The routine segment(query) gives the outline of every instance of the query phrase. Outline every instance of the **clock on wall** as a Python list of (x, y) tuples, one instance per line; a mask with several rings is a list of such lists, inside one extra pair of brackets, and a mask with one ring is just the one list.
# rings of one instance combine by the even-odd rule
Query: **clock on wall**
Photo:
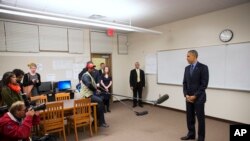
[(228, 42), (233, 38), (233, 34), (232, 30), (228, 29), (223, 30), (220, 34), (219, 37), (222, 42)]

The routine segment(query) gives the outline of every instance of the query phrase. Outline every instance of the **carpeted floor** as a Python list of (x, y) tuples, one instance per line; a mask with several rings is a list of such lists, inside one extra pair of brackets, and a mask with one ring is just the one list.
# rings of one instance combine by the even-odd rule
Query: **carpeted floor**
[[(111, 113), (105, 113), (106, 122), (111, 126), (108, 128), (98, 128), (98, 133), (93, 135), (91, 138), (89, 135), (87, 126), (85, 132), (81, 129), (78, 130), (79, 140), (83, 141), (180, 141), (180, 137), (184, 136), (187, 132), (186, 125), (185, 113), (149, 105), (144, 105), (144, 108), (138, 107), (134, 108), (134, 110), (139, 111), (143, 111), (148, 110), (149, 114), (142, 116), (136, 116), (135, 113), (127, 108), (119, 102), (116, 102), (111, 104)], [(206, 141), (229, 141), (229, 127), (230, 123), (215, 120), (206, 118)], [(67, 135), (67, 141), (75, 141), (73, 130), (70, 135)], [(127, 101), (125, 102), (131, 106), (133, 102)], [(61, 141), (62, 138), (58, 139)]]

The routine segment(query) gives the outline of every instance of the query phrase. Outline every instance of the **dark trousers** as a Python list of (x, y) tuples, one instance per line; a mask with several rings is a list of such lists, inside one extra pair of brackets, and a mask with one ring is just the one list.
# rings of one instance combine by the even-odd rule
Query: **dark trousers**
[(204, 103), (194, 103), (186, 102), (186, 115), (187, 121), (188, 135), (186, 136), (191, 136), (195, 137), (196, 132), (195, 129), (195, 114), (196, 114), (198, 121), (198, 140), (200, 141), (204, 141), (205, 137), (205, 116), (204, 107)]
[(140, 105), (142, 105), (142, 99), (141, 101), (142, 97), (142, 84), (139, 82), (135, 84), (137, 85), (133, 87), (133, 105), (137, 105), (137, 103)]
[(91, 95), (90, 98), (91, 98), (91, 102), (93, 102), (98, 103), (97, 108), (97, 116), (99, 120), (99, 123), (100, 125), (106, 123), (105, 121), (104, 114), (104, 107), (102, 98), (96, 95)]
[(107, 108), (107, 110), (109, 110), (110, 104), (110, 94), (106, 92), (103, 92), (100, 94), (103, 100), (104, 106), (104, 111), (105, 109), (105, 105)]

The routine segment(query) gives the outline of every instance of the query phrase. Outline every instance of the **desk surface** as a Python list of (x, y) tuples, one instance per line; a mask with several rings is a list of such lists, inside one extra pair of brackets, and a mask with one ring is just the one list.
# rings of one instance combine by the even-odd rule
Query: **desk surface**
[[(64, 110), (72, 110), (74, 107), (74, 100), (77, 100), (75, 99), (71, 99), (69, 100), (63, 100), (64, 106)], [(97, 106), (97, 103), (91, 103), (91, 106)], [(52, 103), (57, 101), (52, 101), (54, 102), (49, 102), (47, 103)]]

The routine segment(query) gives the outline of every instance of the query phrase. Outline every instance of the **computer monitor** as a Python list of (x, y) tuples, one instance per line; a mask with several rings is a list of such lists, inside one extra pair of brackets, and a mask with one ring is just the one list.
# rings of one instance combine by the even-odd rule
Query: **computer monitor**
[(71, 81), (69, 80), (65, 80), (67, 81), (58, 81), (57, 85), (58, 91), (63, 91), (71, 89)]
[(41, 82), (41, 85), (39, 87), (39, 92), (42, 93), (51, 92), (52, 88), (51, 83), (51, 81), (46, 81), (48, 82)]

